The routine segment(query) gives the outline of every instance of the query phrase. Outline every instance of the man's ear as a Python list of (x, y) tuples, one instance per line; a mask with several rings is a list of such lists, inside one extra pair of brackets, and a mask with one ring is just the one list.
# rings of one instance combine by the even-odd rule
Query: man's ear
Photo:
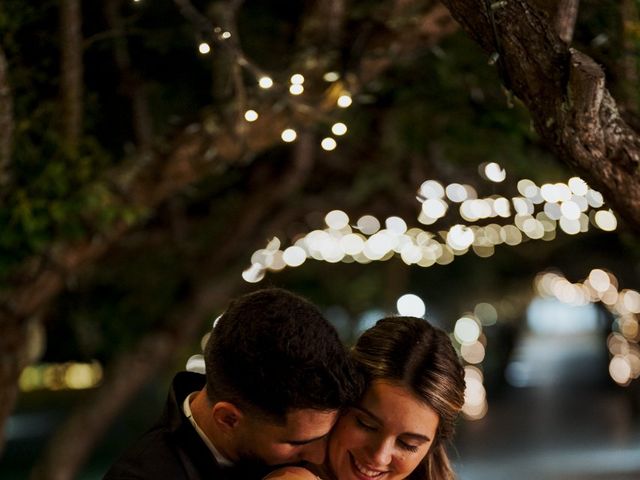
[(212, 410), (212, 416), (214, 424), (224, 433), (230, 433), (239, 426), (245, 416), (240, 409), (235, 405), (233, 403), (221, 401), (214, 404)]

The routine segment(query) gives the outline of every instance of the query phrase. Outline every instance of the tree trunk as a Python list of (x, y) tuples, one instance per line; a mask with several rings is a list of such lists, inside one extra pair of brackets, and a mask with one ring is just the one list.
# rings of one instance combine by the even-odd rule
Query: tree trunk
[(77, 154), (82, 128), (83, 106), (83, 69), (82, 56), (83, 42), (81, 29), (82, 25), (81, 5), (80, 0), (61, 0), (60, 7), (61, 53), (61, 74), (63, 134), (69, 151), (73, 154)]
[[(490, 9), (483, 0), (443, 0), (453, 15), (467, 32), (488, 52), (497, 52), (500, 56), (500, 73), (504, 83), (524, 104), (529, 110), (536, 129), (547, 146), (554, 151), (558, 158), (576, 169), (590, 184), (604, 195), (608, 202), (636, 231), (640, 231), (640, 137), (621, 117), (614, 99), (606, 88), (603, 71), (591, 58), (567, 46), (558, 36), (545, 14), (524, 0), (511, 0), (499, 3), (499, 8)], [(495, 25), (495, 38), (491, 20), (493, 14)]]
[(13, 117), (13, 106), (12, 95), (8, 75), (8, 67), (5, 55), (3, 50), (0, 45), (0, 187), (5, 187), (9, 181), (11, 176), (10, 171), (12, 148), (12, 143), (14, 126)]

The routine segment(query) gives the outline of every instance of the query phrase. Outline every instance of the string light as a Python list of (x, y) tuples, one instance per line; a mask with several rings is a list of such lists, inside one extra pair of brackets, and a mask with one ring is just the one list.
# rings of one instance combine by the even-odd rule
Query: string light
[[(301, 248), (308, 258), (335, 263), (341, 261), (365, 264), (374, 261), (383, 261), (397, 255), (405, 264), (425, 267), (450, 264), (458, 256), (471, 252), (482, 258), (493, 256), (498, 245), (517, 246), (524, 242), (537, 240), (548, 241), (555, 239), (558, 228), (570, 235), (586, 232), (589, 228), (588, 207), (599, 204), (602, 195), (588, 187), (576, 176), (567, 183), (545, 184), (539, 187), (529, 179), (518, 181), (518, 191), (523, 196), (510, 199), (496, 195), (485, 198), (477, 198), (477, 192), (472, 186), (453, 183), (445, 187), (440, 182), (430, 179), (421, 184), (416, 197), (422, 204), (417, 220), (424, 225), (432, 225), (449, 212), (449, 202), (462, 201), (459, 206), (460, 217), (469, 222), (495, 217), (506, 218), (513, 216), (513, 224), (500, 225), (493, 223), (485, 226), (458, 224), (436, 234), (416, 227), (408, 228), (406, 221), (399, 217), (388, 217), (382, 229), (380, 221), (371, 215), (364, 215), (351, 227), (347, 214), (339, 209), (328, 213), (325, 218), (327, 229), (310, 232), (298, 238), (294, 246)], [(293, 266), (298, 262), (284, 259), (279, 244), (268, 255), (259, 249), (250, 260), (254, 270), (251, 281), (267, 272)], [(616, 227), (615, 217), (609, 209), (590, 213), (595, 226), (604, 230)], [(610, 289), (599, 294), (600, 300), (610, 305), (621, 300), (617, 292)], [(334, 138), (327, 137), (321, 141), (322, 148), (329, 151), (337, 147)], [(283, 141), (294, 141), (296, 132), (288, 128), (282, 135)], [(477, 347), (474, 352), (479, 355)]]
[(225, 31), (221, 34), (221, 38), (225, 40), (229, 39), (231, 37), (231, 33), (227, 31)]
[(301, 85), (303, 84), (305, 79), (303, 75), (298, 73), (293, 75), (292, 75), (290, 79), (290, 83), (295, 85), (296, 84)]
[(484, 173), (484, 176), (489, 180), (496, 183), (499, 183), (505, 180), (506, 176), (506, 170), (504, 169), (498, 164), (494, 162), (490, 162), (483, 166), (481, 173)]
[(208, 54), (210, 51), (211, 50), (210, 45), (205, 42), (201, 42), (203, 43), (200, 43), (198, 48), (200, 53), (204, 55), (204, 54)]
[(574, 283), (569, 282), (563, 275), (555, 272), (544, 272), (537, 275), (534, 284), (538, 295), (542, 297), (553, 297), (562, 302), (574, 306), (586, 305), (591, 303), (600, 302), (614, 316), (613, 331), (607, 338), (607, 345), (611, 357), (609, 365), (609, 373), (612, 379), (620, 386), (627, 386), (634, 380), (640, 378), (640, 323), (638, 317), (640, 310), (640, 293), (630, 289), (618, 290), (618, 280), (612, 273), (599, 268), (594, 268), (589, 273), (586, 279), (580, 282)]
[(256, 121), (259, 117), (258, 113), (254, 110), (249, 109), (251, 110), (247, 110), (244, 114), (244, 117), (247, 122), (252, 122)]
[(299, 95), (303, 93), (304, 89), (303, 85), (299, 84), (292, 84), (291, 86), (290, 84), (289, 90), (292, 95)]
[(340, 136), (344, 135), (347, 131), (347, 127), (344, 123), (338, 122), (334, 124), (333, 124), (331, 128), (332, 133), (335, 135)]
[(327, 72), (323, 75), (323, 79), (327, 82), (334, 82), (338, 80), (339, 80), (340, 77), (338, 73), (336, 72), (330, 71), (332, 72)]
[(289, 128), (285, 130), (281, 133), (281, 137), (283, 141), (289, 143), (295, 141), (297, 137), (297, 133), (294, 129)]
[(22, 391), (49, 390), (78, 390), (94, 388), (98, 386), (102, 380), (103, 376), (103, 371), (102, 367), (97, 361), (89, 363), (78, 363), (74, 362), (62, 363), (47, 363), (27, 366), (22, 372), (19, 379), (19, 386)]
[(260, 77), (258, 82), (260, 87), (264, 89), (268, 89), (272, 87), (273, 85), (273, 80), (268, 76), (264, 76)]
[(349, 107), (352, 103), (352, 99), (350, 95), (345, 93), (338, 97), (337, 101), (337, 105), (341, 108), (345, 108)]
[(330, 151), (334, 150), (337, 146), (337, 142), (333, 138), (329, 137), (325, 137), (321, 142), (321, 147), (326, 151)]

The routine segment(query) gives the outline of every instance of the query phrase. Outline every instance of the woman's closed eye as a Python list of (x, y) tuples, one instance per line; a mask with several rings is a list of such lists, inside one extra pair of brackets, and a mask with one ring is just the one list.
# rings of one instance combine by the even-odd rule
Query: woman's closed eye
[(418, 446), (409, 444), (401, 440), (399, 440), (398, 443), (400, 447), (401, 448), (410, 452), (415, 452), (417, 451), (419, 447)]
[(371, 431), (375, 431), (377, 427), (357, 416), (355, 417), (357, 425), (366, 430)]

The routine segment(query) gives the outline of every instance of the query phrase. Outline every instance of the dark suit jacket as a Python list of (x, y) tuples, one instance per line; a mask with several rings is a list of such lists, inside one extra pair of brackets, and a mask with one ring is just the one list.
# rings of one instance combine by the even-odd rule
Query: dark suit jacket
[(205, 382), (204, 375), (188, 372), (180, 372), (174, 377), (165, 410), (158, 422), (124, 453), (120, 459), (110, 468), (103, 480), (227, 480), (231, 477), (230, 472), (223, 470), (217, 463), (212, 453), (200, 437), (182, 411), (183, 400), (191, 393), (203, 389)]

